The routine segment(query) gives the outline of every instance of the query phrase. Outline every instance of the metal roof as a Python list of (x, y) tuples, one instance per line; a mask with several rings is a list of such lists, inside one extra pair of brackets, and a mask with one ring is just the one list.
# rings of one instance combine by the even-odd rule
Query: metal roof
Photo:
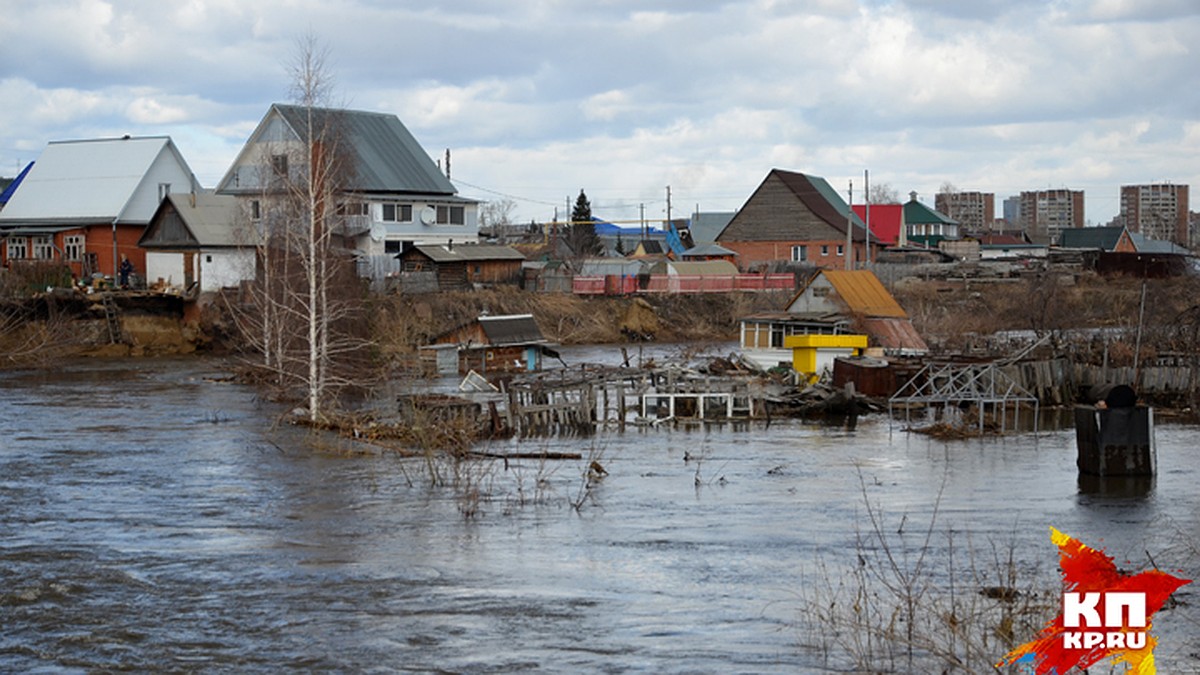
[(715, 242), (716, 238), (735, 216), (737, 212), (700, 212), (693, 215), (689, 222), (688, 228), (693, 242), (698, 244), (711, 242)]
[(532, 314), (521, 315), (487, 316), (481, 316), (478, 320), (480, 325), (489, 344), (497, 346), (536, 343), (541, 343), (546, 341)]
[[(521, 252), (508, 246), (476, 244), (464, 244), (462, 245), (414, 245), (414, 249), (431, 260), (438, 263), (508, 260), (524, 261), (525, 257)], [(407, 254), (402, 253), (395, 256), (399, 258)]]
[(29, 162), (19, 174), (14, 179), (0, 179), (0, 181), (4, 181), (4, 188), (0, 195), (0, 205), (7, 204), (34, 164), (34, 162)]
[[(138, 245), (145, 248), (231, 247), (252, 245), (254, 235), (247, 228), (238, 226), (238, 205), (236, 197), (206, 193), (184, 194), (171, 193), (156, 213)], [(163, 217), (168, 205), (177, 213), (186, 229), (186, 233), (168, 232), (161, 226)]]
[(851, 312), (868, 317), (888, 317), (907, 318), (907, 314), (871, 270), (823, 270), (818, 276), (824, 275)]
[(935, 210), (918, 201), (914, 197), (904, 204), (904, 222), (909, 225), (916, 224), (935, 224), (958, 225), (958, 221)]
[[(63, 222), (112, 222), (126, 217), (127, 206), (159, 157), (165, 152), (173, 153), (183, 170), (192, 174), (168, 136), (50, 142), (0, 214), (0, 225), (52, 220)], [(135, 222), (146, 222), (148, 213), (137, 218), (133, 213)]]
[(710, 256), (737, 256), (737, 253), (714, 242), (699, 245), (691, 249), (685, 250), (682, 254), (683, 258)]
[[(392, 114), (339, 109), (311, 108), (314, 129), (332, 129), (352, 160), (352, 172), (348, 177), (348, 190), (370, 192), (425, 193), (452, 195), (456, 193), (454, 186), (396, 116)], [(272, 110), (277, 112), (301, 141), (307, 141), (307, 107), (273, 103)]]

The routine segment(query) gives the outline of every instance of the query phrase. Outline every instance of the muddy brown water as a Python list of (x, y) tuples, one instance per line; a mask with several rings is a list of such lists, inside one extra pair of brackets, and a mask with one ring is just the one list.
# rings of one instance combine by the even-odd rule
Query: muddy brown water
[[(0, 372), (0, 672), (185, 671), (506, 672), (818, 672), (830, 666), (812, 646), (803, 599), (818, 560), (839, 564), (854, 553), (855, 528), (863, 528), (864, 494), (890, 524), (927, 522), (940, 489), (938, 525), (977, 541), (1015, 541), (1019, 565), (1051, 577), (1057, 560), (1047, 532), (1052, 525), (1141, 568), (1150, 553), (1161, 568), (1196, 573), (1200, 523), (1197, 427), (1165, 425), (1158, 430), (1160, 474), (1145, 492), (1103, 494), (1079, 485), (1074, 465), (1074, 434), (1064, 430), (949, 443), (905, 433), (882, 418), (861, 418), (855, 430), (791, 421), (739, 430), (724, 427), (601, 435), (594, 439), (506, 441), (490, 448), (579, 451), (602, 462), (609, 474), (583, 498), (583, 462), (479, 464), (468, 477), (479, 488), (476, 502), (451, 487), (432, 486), (424, 463), (388, 455), (314, 452), (288, 429), (272, 428), (276, 410), (257, 401), (253, 390), (219, 381), (221, 363), (198, 360), (74, 361), (53, 372)], [(1157, 617), (1159, 672), (1196, 672), (1199, 629), (1192, 587), (1184, 587), (1179, 606)]]

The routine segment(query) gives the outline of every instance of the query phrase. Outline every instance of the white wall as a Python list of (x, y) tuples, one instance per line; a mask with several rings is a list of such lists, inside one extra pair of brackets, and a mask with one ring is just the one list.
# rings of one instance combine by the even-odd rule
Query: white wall
[(203, 251), (199, 254), (199, 265), (202, 291), (215, 291), (225, 287), (236, 286), (243, 280), (253, 280), (255, 276), (255, 249), (244, 248), (242, 249), (218, 249)]
[(160, 278), (170, 285), (182, 286), (184, 278), (183, 256), (178, 253), (147, 251), (146, 256), (146, 285), (154, 285)]
[(154, 284), (161, 278), (170, 286), (183, 290), (184, 280), (184, 255), (195, 256), (194, 268), (201, 281), (201, 291), (215, 291), (225, 287), (235, 286), (244, 280), (253, 280), (255, 275), (255, 250), (248, 249), (217, 249), (202, 251), (198, 253), (147, 252), (147, 285)]

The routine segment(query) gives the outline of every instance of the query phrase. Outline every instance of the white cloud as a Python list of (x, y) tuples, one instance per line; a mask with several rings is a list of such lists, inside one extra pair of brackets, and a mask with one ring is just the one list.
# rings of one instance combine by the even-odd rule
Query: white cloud
[(118, 0), (46, 0), (15, 5), (0, 15), (0, 100), (21, 102), (0, 108), (0, 173), (50, 140), (122, 133), (171, 133), (204, 183), (214, 184), (270, 103), (287, 95), (285, 69), (297, 36), (309, 30), (328, 43), (339, 95), (352, 107), (397, 113), (431, 154), (453, 148), (456, 178), (522, 198), (518, 207), (540, 217), (583, 187), (625, 216), (643, 200), (665, 210), (664, 187), (671, 184), (680, 205), (736, 209), (773, 166), (811, 172), (842, 185), (866, 169), (904, 194), (913, 188), (929, 198), (943, 181), (1002, 194), (1047, 185), (1083, 185), (1102, 207), (1116, 212), (1110, 195), (1123, 183), (1162, 179), (1195, 181), (1200, 80), (1193, 63), (1200, 8), (1193, 0), (1060, 0), (1049, 5), (1031, 0), (734, 0), (499, 3), (468, 0), (447, 6), (412, 0), (258, 0), (189, 0), (160, 4)]

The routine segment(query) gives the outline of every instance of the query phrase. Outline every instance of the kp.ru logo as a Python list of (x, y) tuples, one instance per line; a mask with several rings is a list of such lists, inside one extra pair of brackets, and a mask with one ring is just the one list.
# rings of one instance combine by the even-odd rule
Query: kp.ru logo
[[(1092, 592), (1088, 593), (1067, 592), (1063, 594), (1063, 624), (1066, 629), (1076, 628), (1085, 630), (1066, 631), (1062, 634), (1063, 646), (1067, 649), (1091, 649), (1102, 646), (1109, 650), (1146, 648), (1146, 593), (1113, 592), (1107, 593)], [(1103, 622), (1100, 615), (1102, 603), (1104, 614)]]
[(1127, 575), (1117, 570), (1111, 557), (1051, 528), (1051, 540), (1058, 546), (1065, 589), (1061, 614), (1045, 626), (1036, 639), (1011, 651), (999, 665), (1018, 664), (1032, 667), (1035, 675), (1064, 674), (1073, 667), (1085, 669), (1105, 658), (1112, 657), (1115, 663), (1128, 663), (1132, 675), (1152, 675), (1156, 672), (1153, 651), (1156, 641), (1149, 633), (1151, 616), (1160, 609), (1175, 590), (1190, 582), (1156, 570)]

